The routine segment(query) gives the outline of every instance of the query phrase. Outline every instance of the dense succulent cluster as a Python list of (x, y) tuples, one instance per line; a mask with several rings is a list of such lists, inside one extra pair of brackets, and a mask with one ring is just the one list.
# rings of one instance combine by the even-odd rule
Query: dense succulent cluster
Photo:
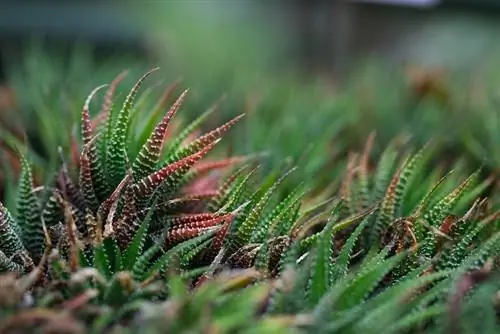
[[(493, 211), (488, 199), (479, 197), (491, 183), (491, 178), (479, 183), (479, 170), (462, 180), (452, 178), (451, 172), (445, 174), (439, 169), (424, 174), (424, 163), (432, 156), (432, 143), (398, 161), (397, 141), (387, 148), (376, 166), (369, 165), (370, 150), (375, 137), (371, 135), (362, 154), (352, 153), (348, 158), (345, 176), (339, 188), (339, 197), (344, 199), (333, 210), (330, 220), (322, 231), (307, 238), (312, 247), (302, 266), (298, 267), (298, 277), (288, 290), (278, 292), (270, 311), (292, 313), (313, 311), (312, 331), (359, 333), (442, 332), (450, 326), (454, 331), (495, 333), (498, 329), (496, 314), (499, 304), (495, 293), (481, 297), (468, 293), (478, 282), (489, 281), (482, 289), (497, 292), (498, 284), (494, 282), (500, 245), (500, 232), (498, 228), (499, 211)], [(342, 230), (336, 219), (342, 219), (375, 205), (376, 209), (358, 224)], [(467, 308), (469, 312), (485, 312), (489, 318), (485, 321), (462, 315), (461, 307)], [(471, 300), (462, 301), (466, 295)]]
[[(497, 258), (500, 248), (499, 214), (494, 198), (483, 197), (493, 184), (493, 177), (481, 182), (481, 169), (467, 175), (459, 163), (453, 173), (426, 166), (437, 150), (432, 141), (419, 150), (407, 152), (406, 138), (396, 138), (376, 160), (372, 153), (376, 135), (370, 135), (362, 153), (351, 152), (347, 158), (344, 175), (327, 200), (318, 200), (306, 207), (307, 183), (301, 183), (281, 197), (275, 194), (295, 168), (277, 172), (262, 180), (258, 178), (255, 157), (234, 157), (203, 161), (223, 136), (242, 116), (238, 116), (212, 131), (199, 135), (197, 130), (215, 106), (178, 132), (172, 130), (173, 119), (189, 92), (184, 90), (163, 116), (160, 102), (149, 112), (141, 102), (149, 95), (136, 99), (141, 86), (154, 69), (140, 77), (118, 109), (115, 91), (126, 73), (121, 73), (108, 85), (96, 87), (82, 104), (80, 140), (74, 138), (72, 153), (61, 153), (61, 166), (55, 179), (35, 187), (28, 152), (19, 152), (21, 170), (15, 207), (0, 206), (0, 299), (0, 332), (28, 331), (36, 325), (46, 332), (96, 333), (109, 332), (201, 332), (234, 333), (293, 332), (362, 333), (441, 332), (446, 329), (467, 332), (495, 332), (499, 327), (496, 314), (498, 305)], [(97, 93), (107, 87), (99, 112), (92, 116), (90, 109)], [(173, 94), (176, 84), (166, 91)]]
[[(50, 299), (65, 300), (78, 294), (99, 299), (102, 303), (115, 306), (151, 295), (159, 299), (166, 291), (150, 286), (173, 265), (186, 270), (207, 266), (206, 270), (197, 276), (196, 284), (201, 284), (222, 266), (249, 268), (253, 263), (259, 247), (267, 238), (268, 227), (280, 225), (281, 237), (274, 237), (266, 253), (270, 259), (268, 265), (269, 272), (276, 272), (281, 248), (286, 248), (289, 242), (288, 228), (279, 224), (285, 220), (290, 227), (298, 213), (300, 191), (296, 191), (267, 213), (266, 206), (283, 177), (265, 184), (251, 192), (250, 179), (257, 169), (244, 164), (225, 179), (221, 179), (221, 171), (241, 162), (248, 161), (248, 156), (199, 162), (217, 143), (222, 135), (243, 116), (238, 116), (216, 129), (189, 141), (196, 129), (212, 110), (202, 115), (165, 145), (172, 134), (168, 132), (168, 126), (186, 96), (185, 90), (156, 125), (152, 126), (153, 117), (138, 131), (130, 125), (131, 119), (141, 112), (139, 103), (133, 103), (141, 84), (155, 70), (151, 70), (141, 77), (126, 97), (121, 109), (114, 108), (114, 92), (125, 73), (120, 74), (109, 86), (99, 113), (92, 120), (89, 109), (92, 98), (103, 86), (94, 89), (85, 102), (82, 110), (81, 129), (82, 149), (72, 164), (77, 166), (75, 182), (61, 152), (62, 166), (53, 185), (34, 187), (31, 166), (21, 152), (22, 169), (19, 182), (15, 217), (2, 205), (2, 225), (1, 270), (20, 274), (37, 273), (36, 282), (42, 286), (44, 294), (53, 290)], [(90, 282), (93, 289), (82, 289)], [(136, 151), (134, 159), (129, 159), (130, 153)]]
[[(113, 240), (118, 250), (123, 250), (129, 245), (148, 213), (153, 216), (155, 223), (143, 233), (154, 235), (162, 230), (161, 225), (173, 224), (169, 234), (163, 236), (166, 248), (190, 233), (194, 236), (205, 229), (214, 227), (229, 219), (230, 214), (222, 215), (213, 214), (195, 215), (196, 210), (183, 212), (184, 216), (175, 220), (170, 216), (196, 200), (215, 200), (217, 189), (211, 189), (209, 184), (199, 190), (189, 190), (189, 179), (198, 174), (203, 175), (211, 170), (230, 165), (235, 160), (211, 162), (191, 171), (192, 166), (207, 154), (215, 145), (219, 137), (233, 125), (240, 117), (198, 138), (185, 147), (181, 146), (183, 138), (187, 137), (191, 129), (181, 134), (168, 150), (163, 150), (168, 124), (180, 106), (186, 93), (184, 92), (147, 138), (131, 138), (129, 130), (133, 101), (142, 82), (152, 71), (140, 78), (126, 98), (121, 109), (115, 113), (111, 113), (113, 93), (122, 76), (118, 77), (110, 86), (104, 99), (103, 107), (97, 118), (94, 126), (89, 114), (90, 100), (100, 87), (92, 92), (85, 103), (82, 113), (82, 149), (77, 161), (79, 168), (76, 183), (72, 179), (64, 160), (55, 184), (38, 189), (34, 188), (31, 169), (26, 159), (22, 157), (22, 171), (20, 179), (15, 223), (8, 211), (3, 207), (5, 221), (10, 227), (11, 242), (6, 245), (7, 257), (21, 251), (25, 259), (24, 263), (9, 261), (2, 266), (10, 268), (28, 269), (40, 261), (46, 244), (59, 244), (66, 251), (80, 240), (84, 247), (100, 244), (107, 239)], [(128, 158), (128, 143), (132, 140), (142, 144), (136, 157), (131, 164)], [(46, 200), (42, 201), (37, 193), (47, 194)], [(198, 182), (204, 181), (200, 175)]]

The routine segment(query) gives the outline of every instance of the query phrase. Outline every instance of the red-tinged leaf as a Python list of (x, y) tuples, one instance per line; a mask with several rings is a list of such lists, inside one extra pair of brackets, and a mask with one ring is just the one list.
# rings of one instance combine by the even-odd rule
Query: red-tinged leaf
[(195, 129), (210, 115), (212, 115), (219, 110), (221, 104), (225, 98), (224, 94), (213, 104), (198, 118), (179, 134), (180, 138), (175, 139), (172, 147), (168, 148), (171, 149), (176, 150), (181, 146), (187, 145), (190, 142), (195, 140), (199, 135), (200, 131)]
[[(99, 295), (99, 291), (96, 289), (89, 289), (78, 295), (70, 299), (65, 301), (62, 305), (63, 310), (69, 310), (73, 311), (81, 308), (89, 304), (91, 300), (95, 298)], [(66, 326), (63, 328), (67, 328)]]
[(447, 234), (451, 231), (451, 229), (453, 226), (457, 221), (457, 217), (453, 215), (448, 215), (443, 221), (439, 229), (442, 233)]
[(85, 145), (80, 156), (80, 163), (79, 186), (83, 193), (86, 204), (90, 207), (92, 211), (96, 210), (99, 204), (96, 195), (92, 179), (92, 174), (90, 162), (87, 153), (90, 145), (93, 145), (93, 139), (86, 145)]
[(218, 191), (206, 191), (208, 192), (194, 193), (190, 194), (177, 198), (170, 200), (165, 203), (167, 206), (182, 205), (189, 204), (187, 203), (194, 202), (198, 202), (211, 199), (216, 196), (218, 195)]
[(360, 165), (359, 169), (360, 173), (368, 173), (369, 169), (369, 162), (370, 156), (373, 146), (376, 135), (375, 131), (371, 133), (370, 134), (365, 144), (364, 148), (363, 153), (360, 158)]
[(191, 223), (195, 223), (200, 221), (209, 220), (214, 218), (218, 216), (217, 215), (213, 213), (201, 213), (197, 214), (187, 214), (178, 216), (168, 220), (173, 228), (184, 227), (189, 224)]
[(227, 220), (226, 218), (225, 222), (219, 230), (215, 235), (213, 240), (211, 249), (210, 251), (212, 256), (218, 253), (222, 248), (225, 239), (228, 234), (230, 226), (234, 220), (235, 214), (232, 214), (232, 213), (227, 215)]
[(242, 114), (237, 116), (221, 126), (213, 130), (198, 138), (193, 142), (188, 147), (194, 150), (198, 150), (208, 144), (213, 142), (218, 139), (241, 119), (246, 115)]
[(150, 75), (160, 69), (157, 67), (148, 71), (139, 78), (127, 95), (113, 125), (112, 131), (110, 133), (109, 141), (107, 144), (107, 158), (106, 162), (108, 169), (108, 180), (114, 183), (119, 181), (127, 171), (125, 162), (127, 151), (127, 136), (130, 123), (130, 116), (134, 103), (135, 99), (142, 84)]
[(207, 255), (210, 261), (219, 256), (217, 255), (221, 250), (224, 244), (226, 238), (229, 232), (230, 227), (233, 222), (235, 217), (251, 202), (249, 201), (239, 206), (237, 209), (230, 213), (225, 215), (226, 218), (224, 223), (216, 233), (213, 240), (212, 245)]
[(176, 173), (180, 173), (185, 172), (206, 155), (215, 145), (219, 141), (216, 141), (208, 145), (198, 152), (182, 159), (178, 161), (165, 166), (159, 170), (148, 176), (142, 179), (134, 185), (135, 193), (136, 197), (143, 197), (149, 195), (164, 181), (170, 176)]
[(207, 193), (192, 194), (190, 195), (172, 199), (156, 205), (152, 208), (148, 208), (138, 211), (137, 215), (140, 217), (146, 215), (150, 209), (158, 210), (159, 213), (169, 213), (173, 210), (178, 208), (183, 210), (183, 212), (196, 212), (200, 210), (194, 210), (193, 206), (200, 205), (205, 201), (209, 200), (218, 195), (218, 192), (205, 192)]
[(128, 73), (128, 70), (123, 71), (112, 81), (107, 90), (100, 110), (98, 114), (92, 122), (92, 128), (94, 129), (98, 128), (101, 124), (105, 124), (109, 117), (114, 96), (116, 89), (120, 83)]
[(232, 167), (233, 165), (247, 161), (251, 157), (244, 156), (239, 157), (233, 157), (225, 159), (214, 161), (210, 161), (200, 162), (197, 166), (193, 168), (193, 172), (197, 174), (197, 175), (201, 175), (217, 169), (223, 169), (228, 167)]
[(184, 139), (180, 145), (181, 146), (186, 146), (193, 142), (194, 141), (200, 136), (201, 132), (198, 128), (197, 130), (195, 130)]
[(228, 219), (234, 215), (230, 214), (225, 214), (227, 215), (218, 216), (214, 218), (210, 219), (200, 220), (192, 222), (182, 225), (182, 228), (204, 228), (213, 227), (219, 225), (224, 222)]
[[(61, 167), (59, 175), (57, 182), (60, 189), (64, 197), (68, 199), (69, 202), (75, 204), (76, 207), (85, 207), (85, 201), (82, 195), (74, 184), (70, 177), (67, 165), (64, 159), (63, 151), (61, 147), (58, 149), (61, 161)], [(77, 157), (76, 161), (79, 161), (79, 158)]]
[(124, 178), (119, 184), (113, 192), (100, 206), (97, 213), (98, 219), (102, 219), (107, 216), (109, 211), (113, 204), (113, 203), (118, 202), (117, 201), (122, 190), (127, 183), (130, 177), (131, 176), (127, 174)]
[(208, 200), (215, 197), (219, 195), (219, 191), (217, 190), (210, 190), (208, 191), (196, 192), (188, 194), (187, 195), (180, 198), (178, 199), (180, 200), (188, 202), (189, 201), (197, 201)]
[(377, 222), (382, 224), (384, 228), (394, 217), (396, 206), (395, 208), (397, 192), (397, 187), (400, 177), (403, 168), (406, 163), (406, 160), (398, 169), (393, 176), (382, 201), (379, 216)]
[(181, 122), (173, 120), (170, 125), (165, 132), (163, 139), (164, 144), (166, 142), (170, 139), (176, 134)]
[(354, 208), (352, 205), (353, 200), (352, 195), (352, 186), (354, 178), (356, 171), (356, 164), (358, 155), (349, 151), (346, 173), (342, 182), (340, 189), (340, 196), (344, 199), (343, 208), (343, 215), (347, 216), (354, 213)]
[(164, 117), (158, 124), (140, 151), (134, 163), (133, 167), (134, 175), (140, 178), (151, 173), (158, 162), (161, 152), (163, 148), (166, 131), (171, 120), (179, 109), (183, 102), (189, 90), (185, 90), (171, 107)]
[(81, 118), (81, 129), (83, 144), (88, 145), (91, 140), (93, 135), (93, 131), (89, 109), (90, 104), (93, 98), (98, 91), (103, 88), (107, 86), (107, 84), (94, 88), (85, 101), (84, 105), (82, 109)]
[(77, 254), (80, 247), (80, 243), (77, 237), (77, 228), (73, 214), (69, 204), (65, 201), (63, 201), (64, 205), (64, 213), (66, 225), (66, 230), (70, 246), (70, 253), (69, 260), (71, 271), (74, 272), (78, 269), (79, 265), (79, 259)]
[(134, 195), (132, 189), (133, 181), (130, 169), (128, 175), (128, 184), (125, 188), (125, 196), (124, 194), (125, 202), (122, 211), (122, 215), (120, 219), (113, 223), (113, 230), (114, 230), (118, 240), (121, 247), (125, 248), (126, 246), (134, 236), (135, 232), (139, 227), (137, 220), (137, 209), (135, 200)]
[(196, 237), (207, 231), (213, 230), (213, 226), (208, 228), (182, 228), (174, 229), (166, 233), (165, 240), (165, 246), (168, 247), (174, 244)]
[(88, 236), (90, 240), (94, 246), (99, 245), (102, 243), (103, 230), (102, 221), (103, 220), (97, 220), (93, 213), (88, 210), (87, 208), (85, 215), (85, 225), (87, 229), (88, 233)]
[(132, 174), (129, 168), (123, 187), (125, 191), (124, 197), (125, 201), (122, 211), (122, 215), (120, 219), (114, 219), (119, 201), (118, 197), (112, 204), (106, 221), (105, 232), (106, 236), (114, 235), (117, 240), (120, 247), (125, 248), (133, 237), (135, 231), (139, 228), (139, 224), (137, 220), (137, 213), (135, 199), (131, 187), (133, 183)]
[(202, 286), (204, 284), (208, 282), (208, 281), (214, 279), (210, 276), (212, 275), (204, 274), (197, 279), (194, 285), (194, 288), (198, 288)]

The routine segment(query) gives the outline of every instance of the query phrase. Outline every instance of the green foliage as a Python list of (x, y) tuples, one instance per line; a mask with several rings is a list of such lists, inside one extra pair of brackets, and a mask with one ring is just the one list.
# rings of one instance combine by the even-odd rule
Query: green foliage
[[(30, 157), (37, 170), (45, 177), (58, 165), (58, 153), (54, 148), (60, 146), (66, 151), (70, 150), (77, 129), (84, 93), (105, 82), (125, 68), (132, 72), (142, 71), (143, 61), (139, 57), (128, 54), (118, 54), (103, 58), (98, 58), (94, 49), (85, 42), (70, 46), (66, 51), (60, 48), (56, 49), (46, 40), (36, 40), (28, 43), (20, 55), (2, 54), (5, 65), (6, 84), (13, 89), (15, 104), (3, 112), (8, 117), (2, 117), (0, 138), (10, 144), (19, 145), (27, 141), (32, 148)], [(130, 85), (133, 78), (124, 77), (125, 84)], [(118, 86), (116, 94), (127, 93)]]
[[(149, 91), (140, 92), (153, 70), (140, 77), (127, 95), (115, 95), (126, 73), (122, 72), (108, 85), (97, 86), (82, 102), (79, 139), (75, 140), (76, 154), (60, 148), (60, 167), (56, 177), (42, 186), (35, 185), (29, 150), (18, 153), (22, 165), (15, 200), (0, 206), (0, 298), (0, 331), (21, 331), (36, 321), (46, 330), (64, 325), (71, 332), (164, 332), (167, 327), (170, 332), (274, 333), (305, 332), (379, 333), (442, 332), (451, 326), (466, 331), (495, 331), (498, 326), (495, 314), (500, 236), (496, 196), (485, 197), (494, 179), (483, 179), (482, 168), (472, 172), (458, 160), (450, 172), (432, 163), (439, 152), (436, 141), (414, 148), (405, 137), (396, 138), (377, 156), (374, 152), (376, 133), (370, 134), (362, 152), (353, 150), (339, 166), (345, 170), (338, 178), (336, 171), (321, 196), (311, 192), (312, 183), (295, 181), (304, 175), (301, 168), (291, 168), (285, 163), (268, 170), (256, 156), (232, 157), (203, 161), (209, 153), (221, 153), (219, 141), (241, 120), (242, 114), (201, 135), (200, 126), (213, 112), (212, 108), (179, 131), (175, 116), (191, 94), (186, 89), (162, 116), (162, 100), (149, 104)], [(94, 100), (106, 88), (100, 109), (94, 113)], [(471, 319), (480, 313), (482, 321)]]

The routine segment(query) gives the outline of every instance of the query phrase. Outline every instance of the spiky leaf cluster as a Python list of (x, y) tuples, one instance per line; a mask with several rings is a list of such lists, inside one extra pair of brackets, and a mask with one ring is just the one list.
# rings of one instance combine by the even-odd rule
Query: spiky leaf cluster
[[(424, 163), (430, 156), (432, 146), (428, 145), (398, 161), (399, 150), (394, 146), (387, 148), (375, 168), (370, 163), (370, 150), (375, 137), (371, 136), (362, 155), (351, 154), (348, 160), (344, 179), (340, 186), (339, 197), (343, 199), (333, 208), (323, 228), (297, 243), (297, 255), (287, 262), (288, 273), (281, 277), (287, 282), (277, 287), (270, 299), (267, 311), (292, 314), (310, 312), (315, 315), (310, 332), (380, 332), (397, 333), (418, 330), (440, 332), (450, 325), (467, 327), (467, 319), (461, 319), (456, 314), (451, 321), (446, 313), (464, 303), (470, 312), (479, 312), (480, 306), (471, 304), (474, 298), (482, 300), (489, 312), (495, 312), (495, 304), (476, 295), (472, 286), (462, 293), (463, 286), (474, 285), (473, 277), (486, 277), (499, 270), (493, 261), (499, 254), (498, 212), (490, 212), (487, 199), (479, 197), (491, 181), (478, 182), (479, 170), (465, 178), (461, 172), (455, 180), (450, 173), (443, 174), (439, 169), (427, 175)], [(494, 316), (489, 319), (488, 326), (495, 329), (497, 320)]]
[[(81, 115), (81, 138), (74, 143), (81, 146), (80, 152), (73, 152), (69, 163), (61, 150), (61, 167), (53, 184), (36, 187), (27, 153), (19, 152), (22, 165), (14, 216), (5, 206), (1, 207), (2, 240), (1, 269), (19, 275), (28, 275), (31, 288), (22, 289), (32, 293), (37, 307), (81, 307), (86, 310), (77, 316), (95, 324), (99, 332), (114, 324), (130, 320), (129, 314), (137, 314), (137, 307), (147, 300), (154, 302), (169, 300), (171, 283), (167, 278), (170, 270), (180, 270), (182, 275), (194, 278), (191, 285), (202, 291), (212, 291), (212, 281), (228, 270), (257, 268), (264, 279), (277, 276), (282, 269), (282, 263), (291, 246), (309, 227), (306, 220), (299, 221), (299, 217), (308, 216), (300, 211), (305, 188), (301, 185), (284, 198), (276, 198), (277, 188), (294, 169), (273, 174), (262, 183), (256, 182), (258, 168), (247, 164), (237, 168), (223, 179), (224, 171), (237, 164), (248, 161), (250, 157), (235, 157), (221, 160), (201, 161), (241, 116), (205, 134), (196, 136), (195, 131), (213, 109), (202, 115), (175, 136), (168, 128), (188, 92), (184, 91), (155, 125), (150, 124), (157, 116), (141, 126), (136, 125), (142, 111), (140, 102), (134, 102), (142, 84), (153, 70), (140, 77), (119, 109), (113, 94), (126, 73), (122, 73), (107, 87), (101, 108), (95, 116), (90, 115), (92, 102), (104, 85), (93, 90), (84, 102)], [(273, 328), (281, 328), (279, 320)]]
[[(61, 315), (75, 332), (83, 331), (82, 323), (92, 324), (91, 331), (98, 333), (112, 329), (135, 332), (145, 328), (153, 332), (165, 327), (175, 331), (218, 330), (222, 332), (274, 331), (399, 333), (420, 331), (439, 332), (448, 327), (471, 331), (497, 329), (495, 309), (498, 298), (484, 301), (499, 290), (495, 282), (500, 248), (499, 214), (483, 195), (492, 179), (480, 182), (481, 170), (465, 175), (457, 163), (454, 173), (426, 167), (436, 147), (432, 143), (406, 154), (401, 141), (393, 141), (374, 165), (371, 152), (375, 136), (370, 136), (363, 152), (349, 154), (344, 175), (336, 195), (311, 207), (304, 206), (307, 189), (302, 183), (284, 197), (276, 196), (277, 190), (295, 170), (278, 171), (259, 181), (256, 166), (244, 163), (223, 177), (225, 170), (249, 158), (241, 157), (201, 162), (240, 116), (205, 134), (197, 136), (195, 132), (211, 111), (204, 114), (175, 135), (168, 128), (188, 93), (184, 91), (161, 118), (154, 109), (151, 118), (144, 123), (138, 91), (153, 70), (141, 76), (118, 109), (114, 93), (124, 74), (120, 74), (108, 87), (100, 111), (92, 118), (90, 107), (102, 85), (91, 92), (82, 107), (80, 148), (69, 165), (61, 151), (61, 168), (53, 185), (35, 187), (28, 154), (19, 152), (22, 166), (14, 214), (0, 205), (0, 269), (8, 274), (0, 278), (6, 292), (0, 299), (7, 307), (5, 328), (16, 328), (17, 315), (25, 308), (28, 319), (38, 307), (52, 310), (40, 317), (53, 327), (53, 310), (67, 310)], [(487, 320), (468, 323), (459, 317), (477, 315), (480, 306), (488, 310), (480, 315)], [(230, 276), (242, 270), (243, 276)]]

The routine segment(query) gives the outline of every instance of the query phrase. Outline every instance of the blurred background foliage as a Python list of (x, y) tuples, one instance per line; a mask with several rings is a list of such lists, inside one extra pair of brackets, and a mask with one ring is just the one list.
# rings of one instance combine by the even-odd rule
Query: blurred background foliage
[[(397, 135), (409, 135), (419, 146), (431, 138), (440, 142), (443, 157), (465, 156), (471, 165), (484, 164), (493, 172), (500, 165), (500, 157), (494, 148), (500, 140), (497, 129), (498, 52), (495, 37), (500, 26), (496, 19), (499, 11), (485, 2), (472, 4), (443, 1), (433, 7), (405, 6), (405, 1), (395, 1), (393, 5), (367, 1), (276, 1), (271, 4), (260, 1), (215, 1), (124, 3), (105, 2), (99, 5), (77, 1), (58, 6), (47, 3), (2, 5), (0, 30), (2, 41), (2, 128), (10, 130), (1, 132), (3, 140), (10, 143), (24, 140), (24, 132), (37, 155), (34, 163), (54, 165), (58, 160), (56, 145), (70, 150), (74, 122), (85, 98), (82, 94), (101, 84), (109, 82), (124, 69), (130, 70), (122, 87), (128, 87), (147, 68), (159, 65), (163, 72), (152, 80), (153, 89), (146, 93), (160, 96), (168, 85), (178, 80), (177, 95), (183, 88), (190, 88), (189, 96), (179, 117), (186, 124), (220, 100), (220, 107), (205, 124), (210, 127), (244, 111), (248, 117), (226, 140), (225, 150), (241, 154), (265, 153), (263, 172), (298, 164), (302, 172), (291, 178), (290, 187), (306, 178), (317, 191), (329, 185), (342, 168), (348, 150), (360, 150), (372, 130), (377, 132), (375, 155)], [(27, 18), (21, 22), (14, 20), (14, 12)], [(92, 22), (82, 19), (82, 15), (93, 18)]]

